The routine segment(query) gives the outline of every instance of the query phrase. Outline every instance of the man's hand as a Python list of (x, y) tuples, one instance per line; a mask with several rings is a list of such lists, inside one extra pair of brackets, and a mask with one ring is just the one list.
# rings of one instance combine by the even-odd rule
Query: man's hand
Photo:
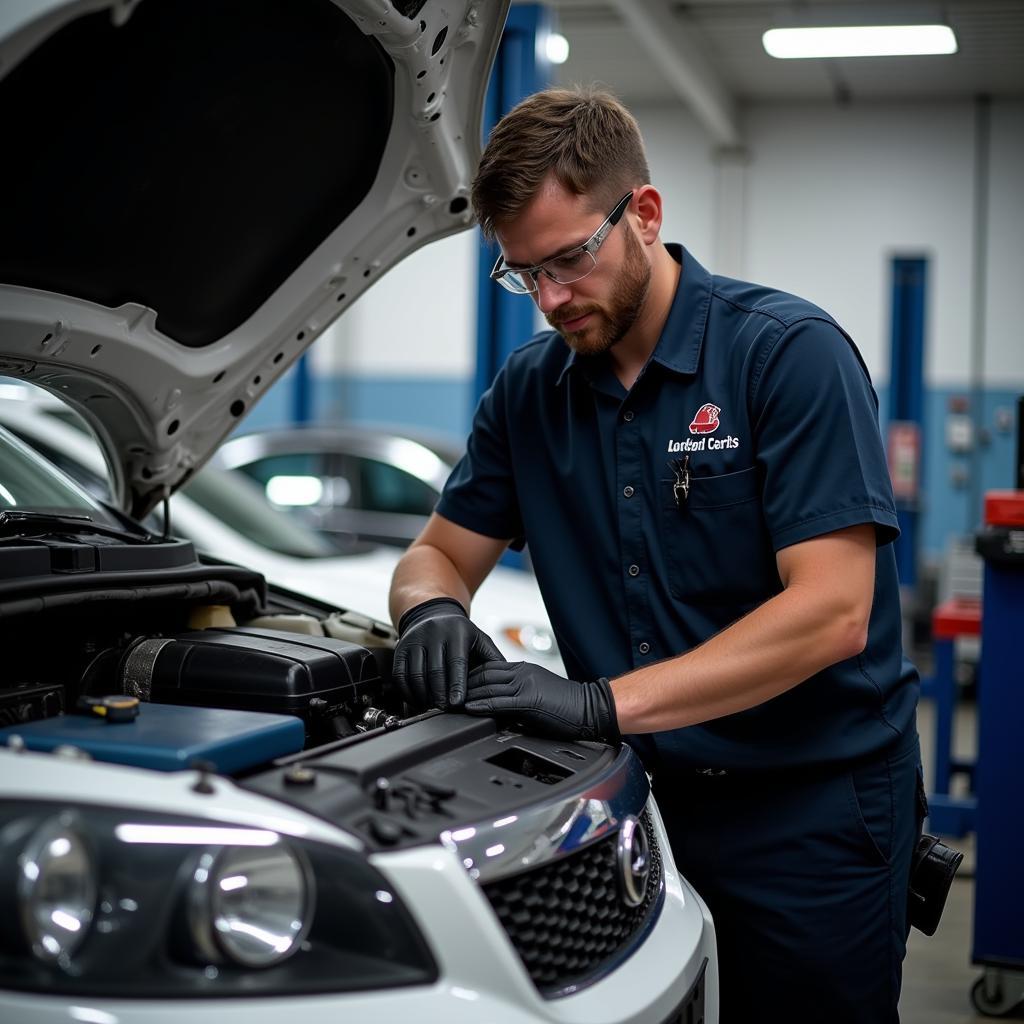
[(552, 738), (617, 741), (619, 736), (614, 700), (608, 680), (602, 677), (595, 682), (574, 682), (531, 663), (493, 662), (473, 670), (469, 675), (465, 709), (468, 713), (512, 718), (534, 733)]
[(461, 604), (451, 598), (435, 598), (410, 608), (402, 616), (398, 626), (399, 640), (394, 652), (393, 677), (407, 703), (418, 709), (430, 707), (448, 708), (461, 706), (465, 698), (467, 674), (470, 664), (477, 665), (503, 657), (491, 639), (471, 622)]

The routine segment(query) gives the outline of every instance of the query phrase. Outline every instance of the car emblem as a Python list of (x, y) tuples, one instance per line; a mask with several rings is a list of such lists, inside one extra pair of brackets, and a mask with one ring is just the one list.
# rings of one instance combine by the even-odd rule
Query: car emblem
[(635, 816), (629, 815), (624, 818), (618, 834), (617, 853), (617, 860), (620, 885), (624, 902), (630, 907), (637, 907), (642, 904), (646, 895), (650, 872), (650, 853), (646, 833)]

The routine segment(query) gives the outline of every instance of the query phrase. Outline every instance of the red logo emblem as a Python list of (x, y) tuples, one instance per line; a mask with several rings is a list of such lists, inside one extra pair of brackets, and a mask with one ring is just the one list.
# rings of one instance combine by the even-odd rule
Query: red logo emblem
[(705, 403), (698, 410), (693, 420), (688, 427), (691, 434), (706, 434), (714, 432), (719, 426), (719, 419), (720, 407), (710, 403)]

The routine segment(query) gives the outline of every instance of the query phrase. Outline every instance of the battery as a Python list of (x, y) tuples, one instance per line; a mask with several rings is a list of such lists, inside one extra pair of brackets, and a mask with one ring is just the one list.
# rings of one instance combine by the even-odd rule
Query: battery
[(185, 770), (198, 761), (209, 762), (218, 773), (241, 772), (302, 749), (305, 737), (303, 722), (298, 717), (260, 712), (142, 703), (138, 717), (130, 721), (111, 722), (94, 715), (62, 715), (0, 730), (0, 745), (6, 744), (12, 735), (18, 735), (30, 751), (51, 751), (60, 746), (72, 746), (88, 753), (94, 760), (162, 771)]

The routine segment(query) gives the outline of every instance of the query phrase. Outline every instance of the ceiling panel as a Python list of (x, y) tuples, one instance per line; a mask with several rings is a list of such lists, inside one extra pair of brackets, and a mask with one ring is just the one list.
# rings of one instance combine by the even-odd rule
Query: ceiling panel
[[(946, 101), (988, 94), (994, 97), (1024, 97), (1024, 0), (955, 0), (945, 3), (878, 4), (875, 0), (817, 0), (797, 3), (774, 0), (703, 0), (691, 3), (670, 3), (666, 0), (634, 0), (638, 3), (659, 2), (670, 8), (681, 29), (697, 41), (724, 85), (739, 103), (804, 99), (846, 102), (908, 99)], [(761, 34), (768, 28), (815, 14), (840, 21), (893, 19), (906, 13), (909, 21), (925, 12), (952, 25), (958, 37), (959, 53), (948, 56), (830, 60), (784, 61), (767, 57), (761, 44)], [(556, 73), (561, 84), (602, 82), (614, 89), (626, 102), (675, 101), (679, 100), (643, 45), (624, 24), (613, 6), (600, 0), (554, 0), (548, 5), (554, 9), (560, 28), (570, 41), (570, 58)]]

